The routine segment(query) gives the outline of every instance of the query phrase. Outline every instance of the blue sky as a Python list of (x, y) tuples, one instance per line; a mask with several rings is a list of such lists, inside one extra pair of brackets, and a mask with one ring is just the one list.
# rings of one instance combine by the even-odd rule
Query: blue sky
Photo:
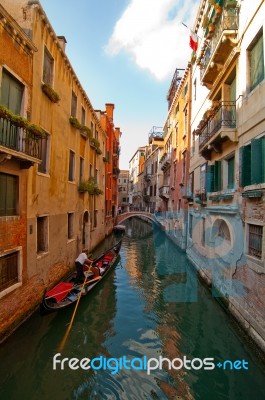
[(189, 46), (189, 31), (181, 24), (183, 20), (189, 27), (194, 23), (197, 10), (198, 0), (76, 0), (40, 0), (43, 8), (57, 35), (62, 35), (66, 37), (67, 43), (66, 52), (75, 71), (92, 104), (95, 109), (105, 109), (105, 103), (115, 103), (114, 120), (115, 126), (119, 126), (122, 132), (120, 165), (120, 169), (128, 169), (128, 162), (138, 147), (147, 144), (149, 132), (153, 126), (163, 126), (167, 113), (167, 104), (166, 97), (169, 86), (176, 67), (185, 68), (192, 52)]

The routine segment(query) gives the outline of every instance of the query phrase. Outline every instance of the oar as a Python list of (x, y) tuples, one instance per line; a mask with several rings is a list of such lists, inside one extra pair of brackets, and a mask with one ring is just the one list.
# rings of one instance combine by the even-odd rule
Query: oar
[[(88, 273), (85, 278), (84, 282), (81, 288), (75, 307), (71, 320), (63, 338), (59, 346), (59, 350), (61, 353), (64, 347), (71, 329), (79, 303), (80, 300), (82, 295), (82, 291), (84, 288), (87, 282), (88, 277)], [(89, 283), (93, 281), (95, 281), (102, 277), (100, 276), (95, 278), (94, 279), (89, 281)]]

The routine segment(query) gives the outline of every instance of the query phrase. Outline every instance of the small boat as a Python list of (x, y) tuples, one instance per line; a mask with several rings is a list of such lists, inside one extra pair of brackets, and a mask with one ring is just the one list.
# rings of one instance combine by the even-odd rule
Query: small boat
[(121, 233), (125, 232), (126, 228), (124, 225), (117, 225), (113, 227), (113, 231), (117, 233)]
[[(80, 296), (87, 295), (107, 274), (115, 264), (119, 256), (122, 240), (119, 241), (119, 242), (100, 256), (95, 259), (90, 267), (87, 265), (87, 271), (84, 272), (86, 278), (83, 284), (75, 285), (76, 271), (71, 273), (65, 280), (59, 283), (52, 289), (45, 293), (40, 308), (40, 313), (43, 315), (53, 311), (57, 311), (70, 305), (76, 302)], [(94, 274), (96, 270), (98, 274)]]

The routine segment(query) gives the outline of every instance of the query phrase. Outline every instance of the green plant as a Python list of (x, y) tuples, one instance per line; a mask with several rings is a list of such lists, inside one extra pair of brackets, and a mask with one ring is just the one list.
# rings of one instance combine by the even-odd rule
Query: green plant
[(103, 160), (106, 164), (108, 161), (109, 160), (105, 157), (103, 157)]
[(44, 83), (43, 85), (42, 83), (42, 90), (52, 102), (56, 103), (59, 102), (60, 98), (58, 94), (55, 91), (50, 85)]
[(46, 134), (44, 130), (42, 128), (35, 124), (30, 123), (27, 119), (17, 114), (15, 114), (9, 110), (9, 109), (2, 105), (0, 105), (0, 117), (5, 118), (9, 120), (15, 125), (21, 128), (23, 128), (27, 130), (34, 135), (41, 136), (45, 136)]
[(91, 138), (91, 129), (85, 125), (81, 124), (76, 117), (74, 117), (70, 116), (69, 121), (71, 125), (75, 128), (80, 130), (81, 133), (85, 134), (87, 138)]
[(97, 148), (96, 151), (96, 153), (100, 155), (101, 153), (102, 155), (102, 150), (99, 148)]
[(99, 148), (100, 146), (100, 142), (95, 138), (90, 138), (90, 142), (91, 146), (96, 147), (94, 148)]
[(103, 194), (103, 191), (99, 189), (99, 188), (93, 177), (91, 177), (86, 181), (84, 181), (80, 182), (78, 189), (81, 192), (87, 191), (89, 194), (94, 195), (98, 195)]

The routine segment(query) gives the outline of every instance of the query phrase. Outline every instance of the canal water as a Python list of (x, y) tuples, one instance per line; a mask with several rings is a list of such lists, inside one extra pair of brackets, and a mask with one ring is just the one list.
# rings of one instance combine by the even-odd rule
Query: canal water
[[(132, 219), (127, 224), (127, 231), (124, 237), (119, 262), (114, 270), (85, 298), (80, 302), (73, 326), (64, 347), (59, 351), (65, 331), (72, 315), (73, 308), (43, 317), (36, 313), (0, 346), (0, 399), (13, 400), (55, 400), (113, 399), (136, 400), (148, 399), (249, 400), (265, 400), (264, 382), (265, 378), (264, 366), (254, 347), (249, 343), (233, 320), (197, 279), (196, 272), (183, 253), (160, 231), (143, 221)], [(54, 355), (60, 352), (59, 360), (65, 358), (90, 359), (95, 369), (71, 369), (67, 363), (61, 371), (59, 362), (53, 370)], [(106, 249), (116, 238), (111, 237), (103, 243)], [(104, 250), (103, 244), (94, 255)], [(148, 365), (153, 369), (147, 372)]]

